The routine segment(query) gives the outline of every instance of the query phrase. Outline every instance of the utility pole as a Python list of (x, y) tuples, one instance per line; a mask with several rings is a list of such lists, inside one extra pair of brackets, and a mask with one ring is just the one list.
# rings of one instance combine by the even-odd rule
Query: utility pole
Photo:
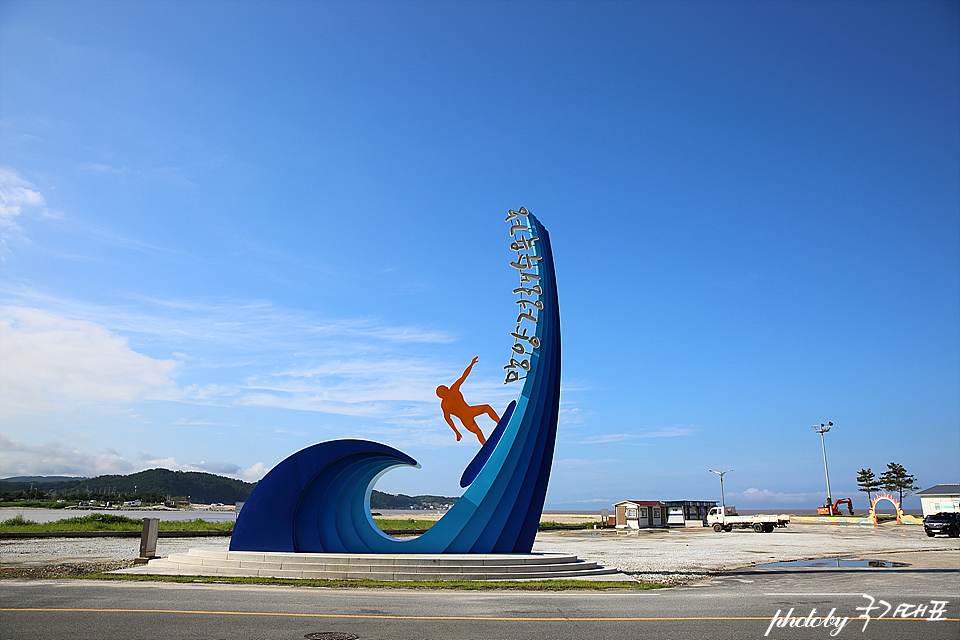
[(821, 439), (826, 480), (828, 497), (828, 501), (829, 515), (833, 516), (833, 503), (829, 480), (829, 475), (826, 456), (824, 438), (824, 433), (829, 432), (834, 423), (831, 422), (825, 423), (827, 424), (822, 423), (818, 426), (813, 424), (812, 428), (821, 435)]
[(726, 515), (725, 506), (725, 501), (723, 485), (723, 475), (733, 470), (729, 470), (720, 472), (710, 469), (708, 470), (709, 472), (716, 473), (720, 477), (721, 493), (721, 500), (723, 512), (724, 517)]

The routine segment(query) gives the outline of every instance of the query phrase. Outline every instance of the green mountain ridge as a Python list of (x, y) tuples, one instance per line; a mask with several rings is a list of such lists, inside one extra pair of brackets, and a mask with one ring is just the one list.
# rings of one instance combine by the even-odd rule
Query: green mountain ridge
[(29, 493), (29, 499), (37, 499), (39, 494), (55, 499), (112, 501), (138, 499), (154, 502), (169, 500), (186, 500), (199, 503), (231, 503), (243, 501), (250, 493), (256, 484), (203, 472), (175, 471), (159, 468), (126, 475), (105, 475), (92, 478), (43, 482), (35, 480), (27, 481), (12, 479), (0, 481), (0, 493), (7, 501), (11, 492)]
[[(193, 503), (219, 503), (230, 504), (244, 501), (257, 484), (204, 472), (176, 471), (158, 468), (125, 475), (105, 475), (92, 478), (72, 478), (61, 476), (25, 476), (0, 479), (0, 500), (4, 501), (49, 499), (114, 501), (138, 499), (150, 502), (159, 502), (167, 500), (188, 500)], [(373, 490), (371, 497), (371, 509), (435, 508), (445, 505), (452, 505), (458, 498), (432, 495), (408, 496), (403, 494), (395, 495)]]
[(43, 483), (65, 481), (83, 480), (90, 479), (87, 477), (75, 476), (15, 476), (17, 477), (0, 478), (0, 482), (26, 482)]

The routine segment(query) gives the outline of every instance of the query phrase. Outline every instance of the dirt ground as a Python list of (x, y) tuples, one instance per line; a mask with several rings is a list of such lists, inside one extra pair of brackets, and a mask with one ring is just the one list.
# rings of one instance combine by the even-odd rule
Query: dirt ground
[(579, 557), (613, 567), (646, 580), (680, 584), (731, 569), (769, 563), (820, 558), (835, 558), (900, 562), (918, 566), (960, 569), (960, 539), (942, 537), (928, 538), (920, 525), (846, 526), (793, 523), (769, 533), (757, 533), (749, 529), (718, 533), (709, 528), (644, 529), (630, 532), (612, 530), (547, 532), (538, 534), (533, 551), (548, 553), (576, 553)]
[[(629, 532), (613, 530), (551, 531), (538, 533), (533, 552), (573, 554), (648, 581), (681, 584), (692, 582), (727, 570), (768, 563), (820, 558), (837, 558), (905, 563), (920, 568), (950, 568), (960, 571), (960, 539), (943, 537), (928, 538), (920, 525), (846, 526), (793, 523), (769, 533), (757, 533), (747, 529), (718, 534), (710, 528), (647, 529)], [(82, 572), (85, 568), (102, 570), (133, 562), (139, 551), (139, 538), (53, 538), (44, 540), (0, 540), (0, 575), (35, 577)], [(162, 538), (158, 541), (158, 553), (161, 557), (184, 552), (194, 547), (224, 549), (229, 546), (229, 537), (200, 539)], [(544, 520), (564, 522), (555, 514), (546, 514)], [(567, 520), (585, 516), (570, 515)]]

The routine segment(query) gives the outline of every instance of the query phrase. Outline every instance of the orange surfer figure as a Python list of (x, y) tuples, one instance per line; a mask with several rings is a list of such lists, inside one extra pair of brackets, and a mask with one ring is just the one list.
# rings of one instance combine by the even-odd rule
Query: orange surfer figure
[(466, 403), (460, 391), (460, 387), (469, 375), (474, 364), (479, 360), (476, 356), (468, 366), (461, 377), (449, 388), (443, 385), (437, 386), (436, 395), (442, 399), (441, 406), (445, 420), (456, 434), (458, 442), (462, 437), (451, 418), (451, 415), (457, 417), (465, 428), (476, 435), (481, 445), (485, 444), (486, 440), (479, 426), (475, 423), (475, 418), (485, 413), (497, 424), (500, 420), (496, 413), (490, 405), (471, 406)]

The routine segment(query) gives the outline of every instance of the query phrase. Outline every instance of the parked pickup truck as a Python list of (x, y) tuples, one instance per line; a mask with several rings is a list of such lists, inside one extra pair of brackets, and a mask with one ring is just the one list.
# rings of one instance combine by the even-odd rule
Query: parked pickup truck
[(771, 532), (777, 527), (786, 527), (789, 522), (789, 518), (782, 516), (761, 514), (748, 516), (738, 515), (735, 507), (715, 507), (710, 510), (706, 521), (717, 532), (728, 532), (735, 528), (751, 528), (757, 532)]

